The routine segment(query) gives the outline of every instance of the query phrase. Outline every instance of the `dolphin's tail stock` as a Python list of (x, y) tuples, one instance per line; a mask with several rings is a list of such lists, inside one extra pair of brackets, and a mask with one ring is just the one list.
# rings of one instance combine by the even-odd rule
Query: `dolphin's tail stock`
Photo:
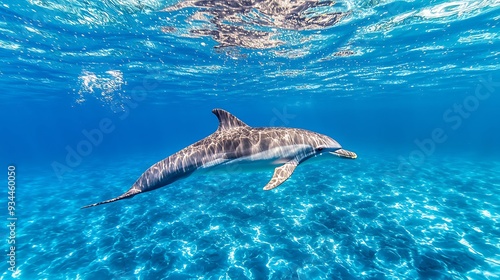
[(124, 199), (131, 198), (137, 194), (141, 192), (134, 188), (132, 188), (125, 193), (117, 197), (107, 200), (92, 204), (81, 207), (81, 209), (88, 208), (96, 206), (113, 202)]

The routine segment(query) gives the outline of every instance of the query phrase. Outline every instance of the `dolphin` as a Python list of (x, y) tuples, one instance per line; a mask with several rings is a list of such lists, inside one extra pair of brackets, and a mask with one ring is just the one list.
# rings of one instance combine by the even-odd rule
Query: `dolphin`
[(299, 164), (313, 157), (324, 154), (331, 154), (342, 158), (353, 159), (358, 158), (355, 153), (343, 149), (339, 143), (328, 136), (302, 129), (278, 127), (253, 127), (249, 126), (230, 113), (222, 109), (215, 109), (211, 111), (217, 116), (219, 123), (218, 129), (207, 137), (181, 150), (154, 164), (139, 177), (129, 190), (117, 197), (82, 207), (82, 209), (113, 202), (132, 197), (138, 194), (151, 191), (165, 186), (190, 175), (197, 170), (206, 170), (228, 165), (258, 162), (268, 165), (277, 166), (271, 179), (263, 189), (271, 190), (279, 186), (289, 178)]

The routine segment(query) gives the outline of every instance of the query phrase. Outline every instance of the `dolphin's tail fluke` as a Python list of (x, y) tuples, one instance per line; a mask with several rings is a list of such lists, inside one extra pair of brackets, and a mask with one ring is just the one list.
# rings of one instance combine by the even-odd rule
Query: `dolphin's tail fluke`
[(125, 193), (119, 196), (112, 199), (107, 200), (100, 202), (88, 205), (81, 207), (81, 209), (88, 208), (96, 206), (113, 202), (124, 199), (131, 198), (140, 192), (136, 189), (132, 188), (134, 189), (131, 189)]

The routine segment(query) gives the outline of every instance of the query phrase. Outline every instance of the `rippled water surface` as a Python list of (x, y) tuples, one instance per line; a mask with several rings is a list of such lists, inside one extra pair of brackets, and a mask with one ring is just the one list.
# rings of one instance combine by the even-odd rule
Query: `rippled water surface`
[(452, 90), (465, 90), (465, 84), (456, 81), (476, 80), (481, 73), (498, 71), (499, 19), (499, 1), (279, 1), (181, 1), (161, 2), (147, 1), (64, 2), (54, 1), (4, 2), (0, 11), (2, 18), (0, 44), (3, 60), (9, 67), (2, 70), (2, 80), (9, 91), (40, 98), (56, 97), (70, 94), (78, 103), (96, 97), (104, 102), (121, 101), (130, 97), (119, 90), (126, 84), (131, 88), (142, 84), (142, 79), (153, 78), (164, 86), (152, 89), (160, 101), (179, 95), (211, 96), (216, 95), (221, 97), (264, 94), (279, 95), (286, 91), (316, 96), (331, 92), (338, 96), (371, 95), (381, 92), (398, 93), (409, 90), (418, 92), (435, 91), (437, 87)]
[[(4, 257), (0, 279), (460, 279), (500, 279), (500, 81), (500, 1), (347, 1), (235, 0), (166, 1), (140, 0), (78, 1), (33, 0), (0, 2), (0, 128), (0, 168), (16, 166), (16, 270), (12, 274)], [(273, 174), (272, 168), (247, 172), (236, 170), (197, 174), (163, 188), (110, 204), (80, 210), (85, 205), (115, 197), (126, 191), (149, 166), (217, 130), (217, 119), (209, 112), (214, 108), (225, 108), (251, 126), (282, 126), (308, 129), (329, 135), (358, 156), (357, 160), (327, 159), (301, 163), (287, 182), (270, 192), (261, 191)], [(8, 227), (1, 227), (2, 241), (9, 237)]]

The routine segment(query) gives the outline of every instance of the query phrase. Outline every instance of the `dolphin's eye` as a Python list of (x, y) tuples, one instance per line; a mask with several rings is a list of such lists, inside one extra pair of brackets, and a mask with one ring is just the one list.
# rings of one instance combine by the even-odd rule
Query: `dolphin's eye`
[(317, 150), (319, 152), (320, 152), (325, 148), (321, 147), (318, 147)]

